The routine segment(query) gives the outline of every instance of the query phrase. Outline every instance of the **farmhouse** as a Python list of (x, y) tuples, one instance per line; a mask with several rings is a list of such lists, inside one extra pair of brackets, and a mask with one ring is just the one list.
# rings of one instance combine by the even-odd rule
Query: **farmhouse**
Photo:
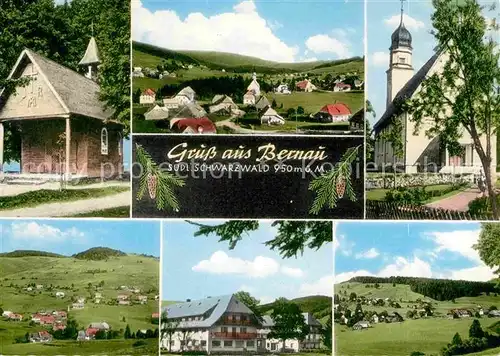
[(278, 114), (274, 109), (268, 106), (267, 106), (260, 112), (259, 116), (260, 115), (261, 124), (276, 125), (281, 125), (285, 124), (285, 119)]
[(174, 98), (163, 98), (163, 104), (166, 109), (178, 109), (180, 106), (181, 105), (179, 101), (176, 97), (172, 97)]
[(28, 49), (23, 50), (9, 75), (8, 79), (24, 78), (30, 81), (27, 85), (17, 87), (13, 93), (3, 92), (0, 97), (0, 168), (3, 162), (4, 132), (3, 122), (11, 122), (10, 126), (21, 133), (20, 151), (21, 155), (20, 174), (35, 174), (39, 178), (59, 178), (64, 173), (65, 179), (88, 177), (101, 177), (102, 163), (112, 167), (115, 176), (122, 174), (122, 137), (123, 125), (112, 120), (113, 112), (105, 108), (105, 104), (99, 100), (100, 87), (96, 81), (99, 59), (98, 51), (95, 39), (91, 38), (84, 57), (79, 64), (89, 70), (85, 77)]
[(141, 93), (139, 103), (142, 104), (152, 104), (155, 102), (156, 98), (156, 93), (153, 89), (149, 88), (147, 89), (146, 89)]
[(196, 94), (194, 90), (190, 87), (189, 86), (184, 88), (179, 91), (175, 97), (178, 100), (179, 104), (184, 105), (190, 103), (194, 103)]
[(169, 114), (169, 110), (168, 108), (159, 106), (160, 105), (155, 105), (153, 108), (144, 114), (146, 120), (152, 120), (156, 121), (168, 119)]
[(490, 310), (488, 314), (489, 317), (500, 317), (500, 310)]
[(23, 319), (23, 315), (21, 314), (13, 313), (8, 316), (8, 318), (9, 320), (14, 321), (22, 321)]
[(104, 330), (110, 330), (110, 326), (108, 323), (104, 322), (94, 322), (89, 325), (89, 328), (93, 329)]
[(275, 93), (282, 94), (291, 94), (291, 91), (289, 89), (287, 84), (280, 84), (279, 86), (274, 89)]
[(60, 291), (59, 291), (55, 293), (56, 298), (63, 298), (65, 297), (65, 293)]
[(72, 303), (71, 308), (71, 309), (76, 310), (81, 310), (85, 308), (84, 303), (80, 303), (76, 302), (78, 303)]
[[(404, 173), (413, 173), (428, 170), (437, 171), (441, 173), (452, 173), (459, 169), (461, 173), (477, 173), (480, 169), (480, 160), (471, 137), (463, 128), (459, 128), (460, 134), (458, 141), (464, 152), (458, 156), (451, 156), (440, 137), (435, 135), (430, 137), (425, 133), (429, 128), (433, 127), (434, 119), (430, 117), (424, 117), (419, 131), (415, 132), (415, 124), (411, 119), (411, 114), (398, 109), (401, 103), (418, 95), (421, 91), (424, 80), (434, 75), (439, 75), (448, 61), (449, 55), (445, 50), (438, 49), (415, 74), (412, 62), (413, 47), (411, 34), (406, 28), (403, 21), (403, 11), (401, 11), (400, 24), (391, 37), (389, 64), (387, 72), (387, 93), (386, 110), (374, 126), (375, 138), (375, 163), (379, 169), (396, 164), (399, 168), (404, 169)], [(391, 143), (384, 140), (383, 133), (391, 129), (394, 119), (402, 121), (402, 133), (403, 155), (395, 155)], [(491, 134), (492, 172), (496, 172), (496, 134)], [(484, 134), (480, 139), (484, 146), (488, 138)], [(447, 114), (451, 114), (449, 108), (443, 108)]]
[(3, 311), (2, 316), (3, 317), (9, 318), (12, 314), (15, 314), (11, 311)]
[(350, 118), (352, 113), (350, 109), (346, 104), (342, 103), (336, 103), (334, 104), (328, 104), (322, 107), (319, 112), (315, 114), (315, 118), (320, 122), (326, 123), (331, 122), (348, 122)]
[(311, 92), (317, 89), (318, 88), (307, 79), (304, 80), (296, 83), (296, 88), (301, 91), (307, 92)]
[(139, 295), (138, 297), (137, 295), (137, 300), (138, 300), (140, 304), (146, 304), (148, 299), (148, 297), (144, 295)]
[(32, 343), (44, 343), (51, 342), (52, 340), (52, 336), (49, 332), (45, 331), (39, 331), (41, 332), (31, 333), (29, 336), (29, 341)]
[(232, 114), (233, 111), (237, 111), (239, 109), (232, 99), (232, 98), (226, 95), (215, 95), (211, 102), (212, 104), (209, 108), (209, 112), (212, 113), (219, 113), (223, 112), (229, 115)]
[(258, 110), (262, 110), (267, 107), (270, 107), (271, 105), (266, 96), (263, 95), (259, 97), (255, 104), (255, 106), (257, 109)]
[(36, 287), (37, 290), (43, 289), (43, 285), (39, 284), (37, 284)]

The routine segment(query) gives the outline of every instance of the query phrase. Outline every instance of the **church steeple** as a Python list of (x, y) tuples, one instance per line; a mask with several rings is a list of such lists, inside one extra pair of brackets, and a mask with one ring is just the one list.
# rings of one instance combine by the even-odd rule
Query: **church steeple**
[(95, 38), (94, 39), (93, 22), (92, 24), (92, 35), (90, 39), (85, 53), (83, 57), (79, 63), (80, 66), (86, 66), (88, 70), (85, 76), (90, 79), (95, 80), (97, 79), (97, 70), (100, 63), (100, 59), (99, 52)]
[(412, 37), (410, 32), (406, 28), (404, 24), (404, 0), (401, 0), (401, 7), (400, 22), (398, 28), (391, 34), (391, 39), (389, 67), (387, 71), (387, 106), (389, 106), (392, 101), (401, 88), (402, 88), (413, 75), (412, 58)]

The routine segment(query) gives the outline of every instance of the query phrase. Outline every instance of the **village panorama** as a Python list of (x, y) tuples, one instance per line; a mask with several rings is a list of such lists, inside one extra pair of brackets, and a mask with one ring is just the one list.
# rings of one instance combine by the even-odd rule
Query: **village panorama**
[[(159, 223), (114, 222), (100, 223), (73, 220), (71, 229), (62, 221), (44, 221), (4, 220), (2, 224), (3, 233), (0, 257), (0, 295), (0, 348), (2, 354), (31, 355), (77, 354), (82, 355), (106, 354), (111, 355), (136, 354), (154, 354), (158, 352), (159, 290), (159, 258), (151, 254), (159, 249)], [(57, 243), (47, 241), (42, 249), (37, 242), (52, 238), (47, 233), (50, 229), (57, 238)], [(31, 244), (17, 236), (38, 233), (32, 237)], [(104, 241), (90, 234), (98, 230)], [(141, 237), (137, 240), (132, 234)]]

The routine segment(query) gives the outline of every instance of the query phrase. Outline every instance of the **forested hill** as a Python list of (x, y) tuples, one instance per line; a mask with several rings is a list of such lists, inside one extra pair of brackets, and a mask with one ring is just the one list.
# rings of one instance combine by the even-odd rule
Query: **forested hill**
[(354, 282), (368, 284), (380, 284), (384, 283), (409, 285), (412, 291), (433, 299), (441, 301), (464, 297), (475, 297), (483, 294), (496, 293), (500, 293), (500, 291), (494, 282), (483, 282), (459, 280), (442, 279), (407, 277), (387, 277), (389, 278), (366, 276), (355, 277), (344, 283)]
[[(327, 296), (309, 296), (305, 297), (297, 298), (290, 301), (297, 304), (302, 312), (307, 312), (311, 313), (319, 320), (325, 321), (328, 316), (332, 314), (332, 298)], [(275, 302), (270, 303), (259, 306), (260, 311), (264, 314), (268, 314), (273, 310)]]
[(54, 253), (42, 251), (32, 250), (15, 250), (15, 251), (3, 253), (0, 253), (0, 257), (12, 257), (10, 258), (19, 257), (55, 257), (60, 258), (67, 257), (62, 255)]
[(126, 256), (127, 254), (121, 251), (109, 248), (103, 247), (95, 247), (71, 256), (77, 259), (94, 260), (103, 260), (107, 259), (111, 257), (117, 257)]

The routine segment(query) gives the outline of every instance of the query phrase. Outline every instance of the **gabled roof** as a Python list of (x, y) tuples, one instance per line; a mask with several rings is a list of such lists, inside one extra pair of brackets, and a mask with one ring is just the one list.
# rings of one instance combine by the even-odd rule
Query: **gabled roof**
[[(26, 48), (20, 55), (8, 78), (11, 79), (19, 77), (27, 62), (31, 62), (45, 80), (67, 114), (75, 114), (97, 119), (104, 120), (110, 119), (113, 113), (112, 110), (105, 109), (105, 104), (99, 100), (100, 87), (97, 83), (83, 76), (76, 72), (42, 56)], [(3, 98), (0, 98), (0, 112), (1, 110), (1, 102)]]
[(258, 110), (265, 108), (266, 106), (270, 106), (270, 103), (268, 99), (264, 96), (260, 96), (260, 97), (257, 101), (255, 105)]
[(180, 117), (181, 118), (198, 118), (202, 117), (206, 115), (206, 111), (199, 104), (193, 103), (189, 103), (185, 105), (184, 105), (178, 109), (179, 110), (169, 116), (176, 118)]
[(377, 132), (385, 126), (384, 124), (393, 116), (396, 111), (396, 107), (393, 103), (406, 100), (412, 97), (415, 92), (420, 85), (426, 78), (429, 72), (436, 62), (442, 53), (439, 49), (420, 69), (402, 88), (397, 94), (384, 113), (374, 126), (374, 130)]
[(261, 113), (261, 116), (280, 116), (276, 111), (276, 110), (269, 106), (268, 106), (264, 108)]
[(207, 134), (216, 133), (216, 127), (212, 121), (205, 117), (199, 118), (188, 118), (174, 119), (171, 123), (171, 127), (176, 127), (179, 131), (184, 132), (187, 130), (187, 132), (200, 133)]
[(94, 37), (91, 37), (90, 41), (89, 42), (85, 53), (83, 58), (82, 59), (79, 63), (79, 65), (87, 65), (96, 64), (100, 63), (99, 51)]
[(346, 104), (342, 103), (336, 103), (334, 104), (328, 104), (324, 106), (320, 109), (320, 112), (327, 113), (332, 116), (346, 115), (350, 115), (352, 113), (350, 109)]
[(156, 94), (156, 93), (153, 89), (149, 88), (145, 89), (142, 93), (142, 95), (155, 96)]
[(296, 83), (296, 87), (297, 87), (301, 89), (305, 89), (310, 82), (310, 81), (306, 79), (307, 80), (300, 81)]
[(180, 90), (177, 94), (178, 95), (180, 95), (191, 96), (196, 94), (194, 90), (189, 86)]
[(146, 120), (161, 120), (168, 119), (169, 115), (169, 111), (167, 108), (156, 105), (149, 111), (144, 114)]

